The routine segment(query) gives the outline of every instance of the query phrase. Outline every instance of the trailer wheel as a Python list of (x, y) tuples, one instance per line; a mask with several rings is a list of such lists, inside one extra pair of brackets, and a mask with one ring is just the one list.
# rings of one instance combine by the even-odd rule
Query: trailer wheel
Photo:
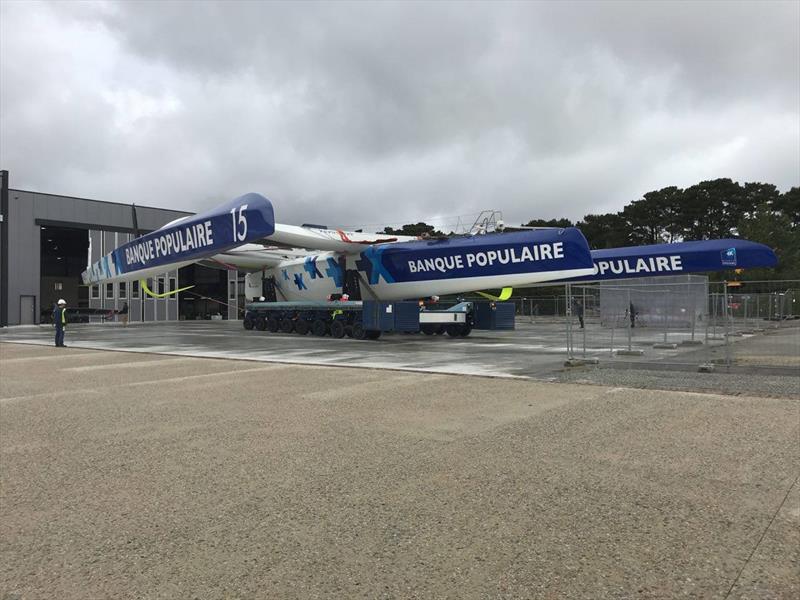
[(243, 326), (245, 330), (252, 330), (254, 327), (254, 322), (249, 318), (245, 318), (243, 321)]
[(358, 340), (362, 340), (366, 339), (366, 335), (367, 333), (364, 329), (362, 323), (357, 322), (352, 325), (351, 330), (351, 334), (354, 339)]
[(460, 332), (461, 337), (465, 337), (469, 336), (472, 330), (471, 326), (467, 324), (465, 324), (461, 326), (461, 334)]
[(436, 335), (444, 335), (445, 333), (445, 328), (443, 325), (439, 325), (437, 329), (435, 331)]
[(431, 336), (435, 334), (437, 329), (436, 326), (432, 325), (422, 325), (421, 330), (425, 335)]
[(265, 317), (260, 316), (256, 318), (255, 323), (255, 328), (260, 331), (264, 331), (266, 328), (266, 322), (264, 318)]
[(461, 331), (462, 325), (454, 323), (446, 326), (446, 330), (447, 334), (451, 337), (461, 337)]
[(271, 316), (266, 319), (266, 327), (270, 332), (274, 333), (279, 330), (279, 321), (275, 317)]
[(339, 339), (345, 336), (345, 326), (343, 322), (339, 320), (333, 320), (330, 325), (330, 330), (332, 337)]
[(327, 331), (327, 325), (325, 321), (321, 319), (315, 319), (311, 325), (311, 331), (314, 336), (322, 337), (326, 335)]
[(287, 333), (291, 333), (294, 328), (294, 322), (288, 317), (283, 319), (280, 323), (280, 328), (282, 332)]
[(297, 334), (301, 335), (305, 335), (309, 332), (310, 326), (307, 320), (300, 317), (295, 323), (295, 330)]
[(371, 331), (366, 331), (366, 335), (367, 339), (373, 340), (377, 340), (381, 335), (381, 331), (375, 331), (369, 330)]

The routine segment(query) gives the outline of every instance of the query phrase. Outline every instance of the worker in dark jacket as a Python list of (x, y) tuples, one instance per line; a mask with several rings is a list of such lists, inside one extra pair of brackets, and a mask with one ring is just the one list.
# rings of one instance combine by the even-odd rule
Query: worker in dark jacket
[(126, 326), (128, 325), (128, 319), (129, 307), (127, 302), (125, 302), (122, 308), (118, 313), (121, 322)]
[(67, 322), (66, 313), (66, 301), (63, 299), (59, 299), (56, 307), (53, 313), (53, 321), (56, 329), (55, 334), (55, 347), (66, 347), (64, 343), (64, 333)]
[(575, 312), (578, 317), (581, 329), (584, 329), (584, 307), (582, 301), (578, 300), (575, 300), (574, 303), (575, 308)]

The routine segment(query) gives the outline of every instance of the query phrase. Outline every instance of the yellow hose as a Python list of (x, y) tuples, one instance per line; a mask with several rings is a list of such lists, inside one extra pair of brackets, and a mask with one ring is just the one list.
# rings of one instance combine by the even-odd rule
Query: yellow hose
[(496, 297), (486, 293), (478, 291), (476, 293), (490, 300), (497, 301), (506, 301), (511, 297), (513, 292), (513, 288), (509, 287), (504, 287), (501, 291), (500, 295)]
[(194, 285), (188, 286), (164, 293), (158, 294), (150, 290), (146, 283), (145, 279), (140, 280), (140, 285), (143, 291), (149, 296), (155, 298), (163, 298), (190, 289), (194, 287)]

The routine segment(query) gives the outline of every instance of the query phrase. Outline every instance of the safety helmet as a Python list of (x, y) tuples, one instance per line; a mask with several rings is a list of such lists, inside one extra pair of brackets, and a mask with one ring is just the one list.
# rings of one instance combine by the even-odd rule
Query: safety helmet
[(63, 299), (59, 299), (57, 303), (59, 306), (61, 305), (65, 305), (68, 303)]

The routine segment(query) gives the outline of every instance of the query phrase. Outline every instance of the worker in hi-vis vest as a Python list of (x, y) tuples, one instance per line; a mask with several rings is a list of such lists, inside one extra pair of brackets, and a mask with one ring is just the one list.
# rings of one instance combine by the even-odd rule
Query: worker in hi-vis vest
[(56, 307), (53, 313), (53, 321), (56, 329), (55, 334), (55, 346), (60, 347), (66, 347), (64, 343), (64, 333), (67, 322), (66, 315), (66, 301), (63, 299), (59, 299)]

